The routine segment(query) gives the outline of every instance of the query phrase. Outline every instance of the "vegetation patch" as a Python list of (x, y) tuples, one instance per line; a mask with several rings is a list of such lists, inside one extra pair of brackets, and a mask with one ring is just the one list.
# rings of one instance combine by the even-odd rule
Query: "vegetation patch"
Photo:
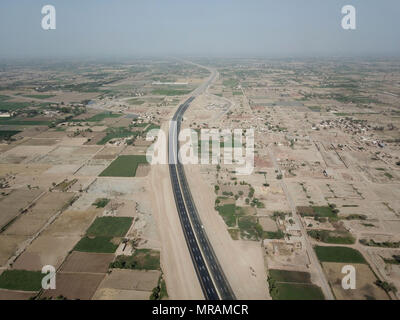
[(105, 236), (97, 237), (90, 237), (86, 236), (80, 240), (74, 248), (75, 251), (85, 252), (106, 253), (114, 253), (118, 247), (119, 239), (116, 239), (112, 237), (103, 237)]
[(102, 121), (107, 118), (116, 118), (121, 117), (121, 114), (115, 114), (110, 112), (107, 112), (103, 113), (97, 114), (85, 120), (85, 121), (92, 122), (97, 122)]
[(41, 282), (44, 275), (39, 271), (14, 270), (5, 270), (0, 276), (0, 288), (12, 290), (31, 291), (39, 291), (41, 288)]
[(362, 214), (352, 214), (348, 215), (344, 217), (343, 218), (343, 219), (350, 220), (366, 220), (367, 218), (367, 216)]
[(387, 281), (376, 280), (375, 284), (379, 287), (383, 289), (386, 293), (392, 292), (396, 293), (397, 291), (397, 289), (394, 285), (394, 284), (386, 282)]
[(258, 240), (266, 238), (267, 236), (265, 232), (262, 228), (258, 221), (258, 218), (254, 216), (244, 216), (239, 218), (238, 222), (238, 226), (240, 230), (240, 234), (243, 239), (250, 240)]
[(133, 132), (129, 129), (131, 128), (122, 127), (118, 127), (116, 128), (108, 128), (106, 132), (107, 133), (105, 137), (100, 140), (100, 141), (96, 143), (99, 145), (103, 145), (110, 141), (110, 140), (118, 138), (122, 138), (135, 137), (139, 135), (139, 132)]
[(269, 276), (274, 279), (278, 282), (291, 282), (307, 284), (311, 284), (311, 278), (309, 272), (291, 271), (274, 269), (270, 269), (269, 272)]
[(344, 231), (338, 231), (318, 230), (309, 230), (308, 233), (309, 236), (317, 240), (325, 243), (338, 244), (354, 244), (355, 240), (353, 236), (348, 232)]
[(364, 258), (360, 252), (352, 248), (335, 246), (337, 247), (332, 246), (326, 247), (328, 246), (315, 246), (314, 249), (317, 255), (318, 259), (322, 262), (328, 262), (351, 263), (358, 263), (367, 264)]
[(110, 265), (111, 268), (128, 269), (151, 270), (160, 270), (160, 252), (155, 250), (147, 249), (136, 249), (134, 253), (130, 256), (122, 255), (117, 256), (114, 262), (113, 261)]
[(360, 239), (359, 242), (364, 245), (367, 246), (375, 247), (392, 248), (400, 248), (400, 241), (398, 242), (393, 242), (387, 241), (381, 242), (377, 242), (372, 239)]
[(55, 191), (56, 190), (63, 191), (69, 190), (68, 189), (79, 180), (76, 179), (72, 179), (72, 180), (65, 179), (60, 183), (54, 186)]
[(160, 129), (160, 126), (155, 124), (150, 124), (145, 130), (143, 133), (144, 135), (148, 133), (146, 132), (148, 132), (154, 129), (154, 130), (159, 129)]
[(52, 122), (50, 121), (23, 120), (14, 120), (14, 118), (10, 118), (8, 119), (0, 119), (0, 124), (5, 125), (11, 125), (30, 126), (48, 126), (52, 124)]
[(223, 81), (223, 86), (228, 87), (237, 87), (239, 85), (239, 81), (235, 79), (227, 79)]
[(268, 280), (269, 289), (271, 296), (273, 300), (323, 300), (324, 296), (321, 289), (317, 286), (312, 284), (310, 278), (310, 274), (306, 272), (291, 271), (272, 269), (269, 272)]
[(160, 88), (161, 89), (156, 89), (151, 92), (152, 94), (157, 95), (173, 96), (184, 95), (188, 94), (193, 90), (178, 89), (168, 88), (164, 89)]
[(150, 297), (150, 300), (163, 300), (164, 298), (168, 298), (168, 295), (165, 281), (162, 274), (161, 274), (159, 278), (157, 286), (152, 290), (152, 293)]
[(146, 164), (147, 162), (146, 156), (142, 155), (121, 155), (111, 163), (99, 176), (110, 177), (134, 177), (139, 164)]
[(97, 207), (95, 208), (103, 208), (109, 203), (110, 199), (104, 198), (98, 198), (92, 205)]
[(87, 231), (87, 236), (95, 236), (116, 237), (123, 237), (127, 232), (132, 224), (133, 218), (129, 217), (98, 217), (92, 224)]
[(298, 212), (302, 217), (307, 216), (311, 216), (317, 219), (323, 218), (327, 218), (331, 221), (337, 220), (338, 219), (337, 215), (339, 211), (340, 210), (336, 209), (335, 205), (332, 205), (328, 206), (313, 206), (307, 207), (301, 206), (296, 208)]
[(32, 103), (26, 102), (9, 102), (1, 101), (0, 99), (0, 111), (13, 111), (15, 110), (29, 107), (31, 104)]
[(145, 103), (145, 101), (144, 100), (136, 99), (131, 99), (127, 101), (130, 105), (141, 105)]
[(218, 211), (220, 215), (221, 215), (225, 222), (228, 227), (235, 227), (236, 225), (236, 205), (234, 204), (224, 204), (226, 205), (218, 206), (217, 209)]
[(239, 240), (240, 230), (235, 228), (236, 229), (228, 229), (228, 231), (230, 235), (233, 240)]
[(272, 291), (271, 295), (272, 299), (277, 300), (324, 300), (324, 296), (321, 289), (315, 285), (300, 284), (292, 283), (276, 283)]
[(310, 106), (308, 107), (311, 111), (316, 112), (320, 112), (321, 111), (321, 107), (317, 106)]
[(392, 258), (386, 259), (388, 258), (383, 258), (384, 262), (388, 264), (391, 264), (400, 265), (400, 255), (392, 255)]
[(282, 239), (284, 238), (284, 234), (282, 230), (277, 230), (279, 231), (268, 231), (264, 232), (264, 238), (269, 239)]
[(11, 138), (12, 137), (17, 134), (21, 132), (22, 131), (12, 130), (0, 130), (0, 140), (10, 140)]

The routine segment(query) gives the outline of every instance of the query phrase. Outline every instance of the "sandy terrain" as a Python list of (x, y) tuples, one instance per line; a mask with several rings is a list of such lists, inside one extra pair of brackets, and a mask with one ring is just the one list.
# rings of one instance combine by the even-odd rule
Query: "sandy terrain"
[(8, 260), (22, 244), (24, 241), (28, 239), (28, 237), (24, 236), (6, 235), (2, 235), (1, 233), (0, 237), (0, 241), (1, 245), (0, 250), (0, 266), (3, 266)]
[(0, 198), (0, 213), (1, 211), (0, 220), (0, 227), (4, 226), (20, 214), (20, 209), (25, 209), (28, 205), (42, 194), (44, 190), (37, 189), (31, 190), (25, 189), (27, 190), (14, 190), (5, 198)]
[(103, 280), (99, 287), (100, 289), (105, 288), (115, 289), (120, 290), (127, 290), (142, 291), (151, 292), (154, 287), (156, 287), (160, 276), (160, 271), (152, 270), (149, 271), (139, 270), (113, 269)]
[(40, 235), (18, 258), (12, 266), (16, 269), (39, 271), (43, 269), (41, 268), (46, 265), (51, 265), (58, 269), (70, 251), (81, 238), (78, 236), (63, 236), (59, 237)]
[(377, 279), (371, 270), (368, 265), (362, 264), (350, 264), (355, 267), (356, 271), (356, 289), (352, 290), (345, 290), (342, 288), (341, 281), (344, 276), (345, 275), (341, 273), (342, 267), (347, 264), (341, 263), (328, 263), (324, 262), (322, 264), (337, 299), (342, 300), (352, 300), (367, 299), (371, 298), (379, 300), (385, 300), (389, 299), (385, 291), (376, 286), (374, 283)]

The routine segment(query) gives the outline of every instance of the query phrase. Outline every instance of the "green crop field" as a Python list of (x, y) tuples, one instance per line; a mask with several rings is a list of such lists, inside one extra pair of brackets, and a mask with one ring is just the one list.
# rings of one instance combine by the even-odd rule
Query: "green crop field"
[(118, 244), (113, 243), (117, 240), (112, 238), (114, 237), (96, 237), (92, 238), (86, 236), (79, 241), (74, 248), (75, 251), (85, 252), (106, 253), (114, 253), (118, 247)]
[(324, 300), (324, 296), (321, 290), (318, 286), (314, 285), (307, 284), (289, 283), (276, 283), (276, 293), (271, 295), (274, 300)]
[(119, 127), (115, 128), (108, 128), (107, 131), (107, 135), (96, 144), (100, 145), (104, 145), (109, 141), (116, 138), (122, 138), (135, 137), (141, 133), (137, 132), (132, 132), (129, 128), (123, 127)]
[(160, 252), (155, 250), (147, 249), (136, 249), (134, 253), (130, 256), (123, 255), (117, 256), (116, 260), (110, 264), (110, 268), (129, 269), (154, 270), (160, 269)]
[(85, 121), (92, 122), (97, 122), (102, 121), (107, 118), (117, 118), (123, 116), (120, 114), (115, 114), (110, 112), (107, 112), (103, 113), (97, 114), (85, 120)]
[(127, 232), (132, 224), (133, 218), (129, 217), (98, 217), (92, 224), (87, 231), (87, 236), (96, 236), (117, 237), (123, 237)]
[(321, 290), (318, 286), (312, 284), (310, 274), (306, 272), (290, 271), (274, 269), (270, 269), (269, 272), (268, 281), (270, 293), (273, 300), (323, 300), (324, 296)]
[(137, 168), (140, 163), (148, 163), (145, 155), (123, 155), (114, 160), (99, 176), (118, 177), (135, 177)]
[(225, 205), (217, 207), (217, 209), (220, 215), (221, 215), (228, 227), (235, 227), (236, 225), (236, 208), (235, 204), (225, 204)]
[(184, 95), (188, 94), (193, 90), (177, 89), (156, 89), (151, 92), (154, 95), (158, 95), (173, 96)]
[(145, 134), (151, 130), (156, 129), (160, 129), (160, 126), (159, 126), (155, 124), (150, 124), (146, 129), (144, 132), (144, 134)]
[(272, 278), (278, 282), (291, 282), (307, 284), (311, 284), (311, 280), (309, 272), (291, 271), (274, 269), (270, 269), (269, 272), (270, 277)]
[(41, 289), (41, 283), (42, 279), (45, 275), (38, 271), (14, 270), (5, 270), (0, 276), (0, 288), (12, 290), (31, 291), (37, 291)]
[(5, 111), (12, 111), (14, 110), (28, 107), (31, 104), (28, 102), (8, 102), (0, 101), (0, 110)]
[(145, 101), (144, 100), (136, 99), (131, 99), (127, 101), (130, 105), (141, 105), (145, 103)]
[(331, 207), (327, 206), (316, 206), (312, 207), (316, 215), (320, 217), (334, 217), (336, 216)]
[(47, 126), (51, 124), (51, 122), (49, 121), (44, 121), (26, 120), (13, 120), (13, 118), (8, 118), (10, 119), (0, 119), (0, 124), (3, 125), (11, 125), (30, 126), (35, 126), (35, 125), (39, 126), (44, 125), (42, 126)]
[(262, 227), (259, 223), (257, 217), (253, 216), (243, 216), (238, 218), (238, 225), (242, 239), (255, 240), (266, 238), (267, 236)]
[(352, 248), (344, 247), (334, 247), (316, 246), (314, 248), (318, 258), (322, 262), (328, 262), (351, 263), (362, 263), (367, 264), (364, 258), (360, 252)]
[(234, 87), (238, 86), (239, 82), (238, 80), (234, 79), (227, 79), (223, 81), (223, 86), (228, 87)]
[(0, 130), (0, 140), (3, 139), (7, 140), (11, 138), (13, 136), (21, 132), (22, 131), (12, 130)]
[(307, 232), (309, 236), (317, 240), (325, 243), (336, 244), (354, 244), (355, 242), (355, 238), (348, 232), (344, 231), (338, 232), (334, 232), (326, 230), (310, 230)]

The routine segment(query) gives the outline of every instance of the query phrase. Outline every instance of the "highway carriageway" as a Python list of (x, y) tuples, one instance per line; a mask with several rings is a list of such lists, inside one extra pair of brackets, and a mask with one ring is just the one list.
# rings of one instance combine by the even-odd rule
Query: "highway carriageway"
[(205, 298), (209, 300), (234, 300), (235, 296), (226, 278), (215, 254), (210, 243), (200, 219), (198, 212), (194, 203), (182, 164), (178, 160), (178, 155), (179, 147), (178, 138), (183, 114), (195, 97), (191, 97), (180, 106), (173, 117), (169, 131), (169, 164), (170, 174), (173, 191), (178, 213), (188, 248)]

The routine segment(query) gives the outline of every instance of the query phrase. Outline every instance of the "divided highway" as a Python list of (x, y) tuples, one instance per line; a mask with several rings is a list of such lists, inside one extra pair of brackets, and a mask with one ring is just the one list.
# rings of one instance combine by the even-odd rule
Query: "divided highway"
[[(194, 266), (197, 275), (204, 295), (207, 300), (234, 300), (235, 296), (225, 276), (211, 245), (201, 222), (199, 215), (192, 197), (182, 164), (178, 160), (179, 145), (178, 138), (183, 115), (195, 97), (193, 95), (181, 105), (173, 117), (169, 131), (169, 143), (168, 148), (170, 176), (177, 209), (185, 238)], [(215, 77), (214, 72), (205, 85), (199, 88), (204, 90)]]

